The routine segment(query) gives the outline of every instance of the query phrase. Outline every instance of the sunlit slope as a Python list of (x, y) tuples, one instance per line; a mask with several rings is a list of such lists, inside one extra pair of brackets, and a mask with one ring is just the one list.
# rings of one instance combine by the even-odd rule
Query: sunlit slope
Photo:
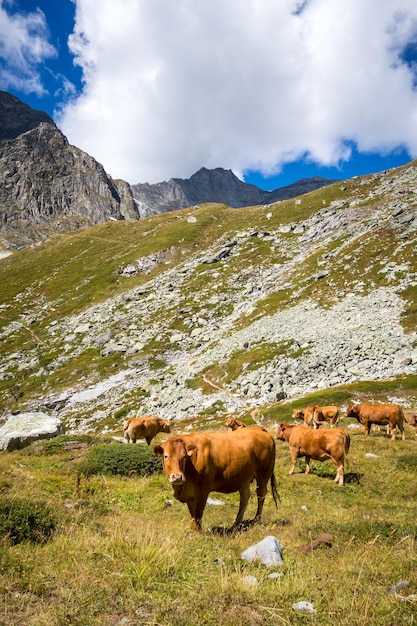
[[(265, 206), (237, 209), (211, 204), (159, 215), (136, 222), (112, 222), (58, 237), (0, 260), (0, 403), (6, 409), (20, 409), (69, 387), (77, 388), (104, 379), (120, 368), (146, 367), (151, 372), (173, 371), (178, 353), (191, 362), (223, 337), (248, 327), (255, 321), (305, 302), (326, 309), (355, 294), (364, 296), (382, 288), (393, 289), (402, 302), (401, 324), (408, 335), (416, 332), (417, 263), (415, 254), (417, 219), (417, 175), (414, 163), (397, 170), (338, 183), (301, 197)], [(274, 344), (254, 343), (250, 353), (232, 355), (236, 365), (218, 372), (218, 386), (229, 383), (246, 368), (265, 363), (281, 352), (297, 356), (299, 347), (284, 337)], [(105, 351), (98, 338), (107, 332), (121, 349)], [(189, 385), (205, 387), (203, 370), (190, 376)]]

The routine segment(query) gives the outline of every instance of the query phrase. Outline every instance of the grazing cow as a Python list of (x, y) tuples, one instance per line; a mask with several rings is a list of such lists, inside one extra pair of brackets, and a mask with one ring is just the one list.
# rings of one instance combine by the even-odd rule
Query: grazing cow
[(331, 429), (338, 426), (339, 420), (339, 408), (333, 404), (328, 406), (316, 406), (313, 415), (313, 422), (316, 424), (321, 424), (329, 420)]
[(227, 418), (226, 422), (226, 426), (230, 428), (233, 431), (238, 429), (239, 428), (245, 428), (246, 426), (243, 422), (233, 415), (232, 415)]
[(414, 414), (407, 420), (409, 425), (415, 428), (415, 433), (417, 437), (417, 414)]
[(249, 501), (251, 483), (255, 478), (257, 485), (257, 510), (254, 521), (260, 521), (269, 480), (272, 494), (276, 505), (278, 496), (274, 473), (275, 455), (275, 442), (272, 436), (263, 429), (255, 427), (239, 428), (233, 432), (198, 432), (171, 438), (153, 449), (156, 454), (163, 457), (163, 468), (173, 488), (174, 498), (187, 504), (191, 517), (190, 530), (201, 530), (201, 523), (204, 509), (210, 492), (231, 493), (239, 491), (240, 503), (233, 529), (241, 523)]
[(306, 426), (312, 427), (315, 429), (319, 428), (324, 422), (329, 421), (332, 427), (338, 425), (339, 417), (339, 410), (337, 406), (326, 406), (310, 405), (302, 409), (294, 409), (292, 416), (295, 419), (303, 419)]
[(308, 427), (300, 425), (289, 425), (282, 422), (278, 428), (276, 435), (277, 439), (288, 442), (291, 454), (292, 464), (289, 473), (293, 475), (297, 458), (301, 457), (305, 457), (306, 463), (306, 468), (305, 473), (308, 474), (310, 470), (310, 460), (324, 461), (330, 458), (336, 466), (337, 472), (334, 482), (342, 486), (344, 482), (344, 463), (347, 458), (350, 445), (350, 437), (345, 431), (339, 428), (329, 429), (321, 429), (316, 432)]
[(124, 432), (124, 436), (128, 443), (136, 443), (137, 439), (145, 438), (148, 446), (150, 445), (152, 439), (159, 433), (170, 433), (170, 422), (167, 420), (161, 419), (155, 416), (142, 417), (130, 418), (125, 421), (123, 428)]
[(404, 415), (401, 407), (394, 404), (382, 404), (362, 403), (364, 404), (350, 405), (346, 408), (346, 416), (356, 418), (365, 428), (365, 436), (369, 435), (372, 424), (381, 425), (389, 425), (392, 440), (395, 440), (397, 425), (402, 435), (402, 440), (405, 440), (404, 424)]

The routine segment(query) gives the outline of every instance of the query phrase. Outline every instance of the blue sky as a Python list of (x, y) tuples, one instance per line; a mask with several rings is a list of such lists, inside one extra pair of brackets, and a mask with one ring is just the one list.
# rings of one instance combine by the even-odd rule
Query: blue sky
[(270, 0), (123, 0), (0, 0), (0, 89), (12, 92), (32, 107), (49, 112), (70, 142), (97, 158), (113, 178), (122, 178), (131, 183), (157, 182), (174, 177), (187, 178), (202, 167), (231, 169), (246, 181), (270, 190), (314, 175), (342, 179), (399, 166), (417, 157), (417, 3), (413, 0)]

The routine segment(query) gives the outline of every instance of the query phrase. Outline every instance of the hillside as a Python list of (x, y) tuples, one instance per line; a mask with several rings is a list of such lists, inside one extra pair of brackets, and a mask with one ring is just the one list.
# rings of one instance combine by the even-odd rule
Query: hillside
[(12, 411), (43, 409), (60, 416), (70, 431), (85, 432), (120, 427), (123, 416), (133, 409), (177, 420), (221, 420), (230, 412), (248, 413), (254, 409), (271, 418), (290, 414), (292, 408), (311, 399), (342, 404), (361, 397), (396, 400), (411, 409), (417, 406), (417, 264), (415, 252), (417, 237), (417, 163), (397, 169), (335, 184), (295, 199), (237, 211), (222, 205), (208, 204), (132, 222), (112, 221), (58, 237), (0, 260), (0, 399), (3, 419)]

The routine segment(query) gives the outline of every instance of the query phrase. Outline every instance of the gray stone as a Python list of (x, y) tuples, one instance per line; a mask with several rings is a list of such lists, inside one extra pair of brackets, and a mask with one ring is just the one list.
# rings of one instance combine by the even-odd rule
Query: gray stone
[(241, 554), (241, 558), (249, 562), (259, 561), (268, 567), (274, 567), (282, 565), (284, 563), (282, 555), (282, 545), (275, 536), (268, 536), (260, 542), (252, 546), (243, 552)]
[(6, 450), (10, 451), (23, 448), (38, 440), (50, 439), (64, 433), (63, 425), (61, 420), (41, 412), (28, 412), (18, 414), (10, 417), (0, 429), (0, 450)]

